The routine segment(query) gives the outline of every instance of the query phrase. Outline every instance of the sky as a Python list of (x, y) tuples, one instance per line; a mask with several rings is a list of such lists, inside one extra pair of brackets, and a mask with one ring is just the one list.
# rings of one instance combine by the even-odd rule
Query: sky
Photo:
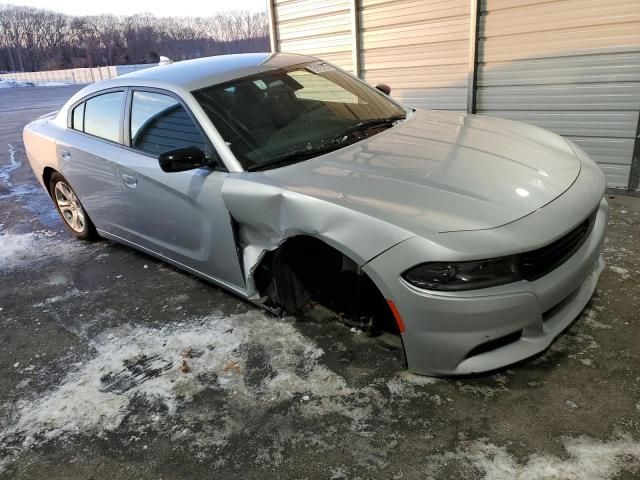
[(28, 6), (56, 11), (72, 15), (94, 15), (104, 13), (119, 15), (131, 15), (137, 13), (151, 13), (157, 16), (210, 16), (220, 12), (235, 10), (266, 11), (267, 0), (181, 0), (177, 1), (159, 0), (109, 0), (104, 2), (87, 0), (6, 0), (2, 3)]

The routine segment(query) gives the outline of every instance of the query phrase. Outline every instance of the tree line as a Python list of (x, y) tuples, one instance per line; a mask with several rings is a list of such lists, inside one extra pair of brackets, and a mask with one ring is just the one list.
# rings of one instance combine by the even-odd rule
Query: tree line
[(222, 54), (265, 51), (269, 49), (267, 12), (236, 11), (220, 13), (211, 17), (156, 17), (151, 14), (138, 14), (130, 16), (101, 15), (93, 16), (72, 16), (47, 10), (11, 5), (0, 5), (0, 71), (33, 71), (139, 63), (157, 63), (160, 55), (179, 60)]

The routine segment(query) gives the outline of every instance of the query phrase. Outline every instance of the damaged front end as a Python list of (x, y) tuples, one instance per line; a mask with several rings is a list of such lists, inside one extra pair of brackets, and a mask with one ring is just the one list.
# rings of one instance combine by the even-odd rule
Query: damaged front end
[(310, 305), (319, 304), (348, 324), (372, 333), (379, 331), (398, 331), (387, 304), (383, 286), (378, 286), (360, 269), (366, 262), (413, 235), (391, 226), (385, 222), (340, 206), (328, 201), (281, 188), (267, 177), (260, 174), (244, 174), (244, 177), (230, 177), (225, 183), (222, 196), (234, 222), (239, 255), (243, 268), (249, 298), (275, 313), (301, 314)]

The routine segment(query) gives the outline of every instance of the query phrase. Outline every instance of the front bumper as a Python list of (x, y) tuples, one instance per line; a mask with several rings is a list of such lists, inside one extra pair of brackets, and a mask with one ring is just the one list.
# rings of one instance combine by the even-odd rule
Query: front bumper
[[(608, 211), (607, 201), (602, 198), (592, 231), (580, 249), (564, 263), (543, 277), (533, 282), (523, 281), (486, 289), (464, 292), (428, 292), (414, 287), (400, 278), (384, 294), (394, 300), (406, 327), (403, 339), (409, 370), (415, 373), (433, 375), (454, 375), (484, 372), (511, 364), (541, 352), (578, 316), (593, 294), (600, 274), (605, 266), (600, 253), (606, 230)], [(412, 256), (410, 239), (403, 248), (365, 267), (365, 271), (375, 279), (401, 256)]]

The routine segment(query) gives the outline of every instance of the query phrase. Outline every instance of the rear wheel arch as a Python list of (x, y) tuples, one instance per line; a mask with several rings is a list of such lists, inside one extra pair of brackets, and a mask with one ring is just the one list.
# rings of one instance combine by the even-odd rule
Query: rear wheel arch
[(43, 171), (42, 176), (43, 183), (47, 191), (52, 199), (53, 199), (53, 195), (51, 187), (51, 177), (53, 173), (60, 173), (51, 167), (45, 167)]

